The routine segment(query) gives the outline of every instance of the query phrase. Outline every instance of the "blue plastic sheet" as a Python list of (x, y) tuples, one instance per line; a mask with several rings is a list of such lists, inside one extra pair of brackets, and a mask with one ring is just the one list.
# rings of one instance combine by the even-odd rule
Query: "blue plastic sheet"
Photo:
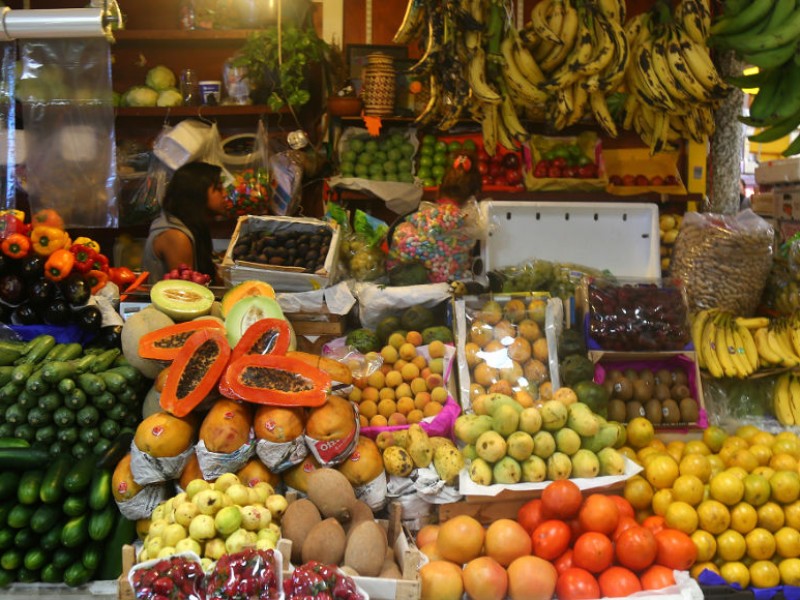
[(85, 346), (92, 341), (96, 334), (84, 329), (77, 324), (70, 324), (59, 326), (37, 324), (35, 325), (10, 325), (9, 328), (19, 335), (20, 339), (24, 341), (28, 341), (40, 335), (47, 334), (51, 335), (55, 338), (57, 343), (69, 343), (78, 342)]

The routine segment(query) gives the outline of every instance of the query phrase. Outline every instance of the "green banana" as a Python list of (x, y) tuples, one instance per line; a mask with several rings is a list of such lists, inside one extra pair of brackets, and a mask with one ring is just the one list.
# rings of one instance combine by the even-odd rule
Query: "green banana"
[(733, 49), (741, 55), (748, 55), (778, 48), (797, 41), (800, 36), (800, 7), (796, 7), (794, 11), (781, 23), (772, 29), (768, 29), (758, 35), (753, 35), (749, 32), (744, 32), (739, 34), (714, 38), (715, 42), (724, 47)]
[(788, 146), (781, 154), (786, 157), (792, 156), (800, 153), (800, 136), (797, 136)]
[(780, 70), (769, 71), (769, 76), (765, 83), (760, 86), (759, 91), (750, 106), (750, 116), (755, 119), (763, 120), (768, 118), (772, 113), (780, 97), (778, 93), (781, 83)]
[(759, 70), (757, 72), (745, 75), (724, 77), (726, 82), (740, 89), (750, 89), (757, 88), (766, 82), (769, 70)]
[(766, 23), (765, 32), (775, 28), (785, 21), (794, 11), (797, 5), (796, 0), (776, 0), (768, 19), (766, 19)]
[(723, 15), (726, 17), (732, 17), (737, 15), (743, 11), (749, 4), (751, 0), (727, 0), (722, 7), (723, 11)]
[(764, 143), (775, 141), (789, 134), (795, 130), (800, 122), (800, 108), (797, 111), (779, 121), (772, 126), (758, 133), (747, 137), (751, 142)]
[(719, 19), (711, 26), (710, 30), (711, 36), (728, 35), (750, 30), (770, 13), (773, 7), (775, 0), (753, 0), (749, 5), (740, 12), (734, 16), (729, 17), (725, 16)]
[(773, 113), (776, 118), (780, 120), (788, 118), (796, 113), (800, 108), (800, 70), (792, 60), (782, 69), (782, 79), (786, 82), (780, 92), (780, 102)]
[(795, 39), (785, 45), (763, 51), (750, 54), (745, 54), (741, 57), (748, 63), (757, 66), (761, 69), (772, 69), (782, 65), (791, 60), (797, 50), (797, 40)]

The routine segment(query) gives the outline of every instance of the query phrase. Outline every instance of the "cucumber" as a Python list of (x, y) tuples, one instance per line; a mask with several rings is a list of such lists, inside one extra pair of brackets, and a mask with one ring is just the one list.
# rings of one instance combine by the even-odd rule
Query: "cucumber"
[(110, 536), (105, 540), (105, 547), (106, 551), (98, 573), (98, 579), (103, 580), (108, 580), (117, 579), (122, 573), (122, 549), (123, 545), (130, 544), (136, 539), (136, 523), (118, 514), (116, 520), (115, 524)]
[(64, 569), (75, 560), (75, 553), (72, 551), (65, 548), (59, 548), (54, 551), (50, 563), (60, 569)]
[(129, 407), (133, 407), (141, 404), (139, 395), (136, 390), (130, 387), (127, 387), (116, 395), (118, 401)]
[[(5, 438), (13, 438), (14, 425), (5, 421), (0, 424), (0, 437)], [(0, 417), (0, 421), (4, 419), (4, 407), (0, 406), (0, 414), (2, 414), (2, 417)], [(19, 441), (24, 441), (23, 439)]]
[(44, 478), (45, 473), (44, 469), (35, 469), (24, 472), (20, 480), (17, 491), (17, 499), (21, 504), (30, 505), (38, 503), (41, 484)]
[(16, 402), (21, 406), (27, 410), (31, 409), (32, 407), (37, 406), (38, 402), (38, 397), (27, 390), (23, 388), (19, 393), (17, 397)]
[(48, 363), (43, 366), (41, 370), (42, 374), (41, 376), (43, 380), (49, 383), (57, 383), (63, 379), (75, 377), (78, 374), (86, 372), (96, 357), (89, 355), (75, 360), (61, 360)]
[(88, 446), (93, 446), (101, 438), (99, 428), (95, 427), (91, 427), (89, 428), (85, 428), (80, 430), (79, 435), (79, 440)]
[(73, 378), (64, 378), (58, 382), (57, 388), (59, 392), (62, 396), (66, 396), (76, 388), (76, 384)]
[(50, 444), (48, 452), (51, 457), (55, 457), (63, 453), (69, 453), (71, 447), (58, 439), (58, 434), (57, 435), (57, 440)]
[(86, 406), (88, 399), (86, 393), (76, 386), (64, 399), (65, 406), (76, 411)]
[[(118, 374), (125, 378), (129, 386), (135, 387), (141, 384), (143, 377), (140, 371), (131, 365), (125, 365), (121, 366), (116, 366), (106, 371), (107, 372)], [(0, 382), (2, 382), (2, 378), (0, 378)]]
[(101, 437), (93, 447), (91, 451), (93, 455), (99, 458), (103, 456), (107, 451), (112, 444), (111, 440), (104, 437)]
[(14, 538), (14, 546), (18, 548), (25, 549), (31, 548), (39, 541), (37, 536), (30, 526), (29, 526), (17, 531)]
[(25, 555), (23, 559), (23, 564), (25, 568), (34, 571), (42, 569), (49, 559), (48, 554), (39, 548), (31, 548)]
[(33, 426), (26, 422), (21, 424), (17, 425), (14, 430), (14, 436), (25, 440), (32, 444), (35, 440), (35, 436), (36, 430)]
[(77, 342), (70, 342), (72, 343), (67, 343), (58, 357), (58, 360), (63, 361), (69, 361), (81, 359), (83, 356), (83, 348), (81, 344)]
[(8, 500), (15, 497), (20, 479), (19, 473), (12, 471), (4, 471), (0, 473), (0, 501)]
[(111, 419), (120, 423), (131, 413), (128, 407), (121, 403), (116, 403), (110, 410), (106, 411), (106, 416)]
[(81, 556), (81, 562), (87, 569), (93, 572), (97, 570), (103, 560), (104, 548), (102, 543), (90, 543), (84, 550)]
[(9, 549), (0, 556), (0, 567), (7, 570), (13, 570), (17, 569), (22, 565), (23, 553), (17, 549)]
[(51, 562), (43, 567), (40, 572), (41, 581), (44, 583), (62, 583), (63, 579), (63, 570)]
[(3, 347), (0, 347), (0, 365), (5, 366), (12, 366), (15, 361), (22, 357), (22, 350), (16, 350)]
[(27, 422), (27, 409), (18, 402), (16, 402), (5, 409), (4, 417), (6, 422), (15, 426)]
[(101, 411), (107, 411), (114, 407), (117, 402), (117, 398), (110, 391), (106, 390), (100, 394), (91, 397), (91, 405)]
[(14, 546), (15, 530), (8, 527), (4, 527), (3, 529), (0, 529), (0, 550), (5, 550), (10, 548)]
[(58, 432), (57, 423), (40, 428), (36, 430), (35, 439), (38, 443), (48, 446), (57, 440), (57, 434)]
[(99, 511), (93, 511), (89, 517), (88, 530), (89, 537), (95, 541), (100, 541), (105, 539), (111, 532), (114, 525), (115, 517), (118, 511), (116, 504), (109, 503), (105, 508)]
[(88, 405), (81, 409), (80, 409), (76, 415), (76, 423), (81, 427), (93, 427), (99, 422), (100, 414), (98, 410), (94, 406)]
[(68, 548), (75, 548), (80, 546), (88, 540), (88, 531), (89, 515), (85, 514), (75, 517), (67, 521), (61, 531), (60, 537), (62, 545)]
[(88, 509), (89, 505), (88, 500), (85, 494), (75, 494), (67, 496), (62, 504), (62, 510), (65, 515), (72, 517), (78, 516), (85, 513)]
[(78, 375), (77, 380), (76, 380), (79, 387), (88, 395), (98, 395), (106, 390), (105, 382), (98, 375), (91, 373), (83, 373)]
[(54, 411), (53, 418), (53, 422), (59, 427), (67, 427), (73, 424), (76, 416), (74, 411), (65, 405), (58, 408)]
[[(0, 503), (0, 527), (4, 526), (7, 522), (7, 518), (12, 509), (17, 503), (15, 498), (13, 498)], [(16, 491), (15, 489), (14, 495), (16, 495)]]
[(23, 363), (15, 367), (11, 375), (11, 382), (16, 383), (22, 387), (34, 372), (34, 363)]
[(112, 444), (104, 454), (98, 459), (97, 464), (98, 468), (103, 468), (113, 470), (121, 459), (126, 455), (129, 450), (134, 437), (134, 432), (121, 430), (119, 434), (114, 440)]
[(28, 363), (35, 364), (43, 360), (46, 355), (50, 352), (56, 344), (55, 338), (48, 334), (42, 334), (31, 340), (28, 344), (27, 348), (22, 357), (14, 362), (17, 364), (24, 364)]
[(42, 502), (46, 504), (52, 504), (60, 501), (64, 493), (64, 482), (72, 466), (73, 461), (67, 456), (63, 455), (55, 459), (48, 468), (45, 473), (44, 478), (41, 484), (39, 495)]
[(121, 429), (120, 425), (115, 421), (111, 419), (105, 419), (99, 423), (99, 429), (101, 436), (110, 440), (114, 439), (118, 436)]
[(11, 375), (15, 367), (11, 365), (4, 365), (0, 367), (0, 387), (6, 384), (11, 381)]
[(45, 533), (55, 526), (59, 519), (63, 514), (59, 506), (50, 504), (42, 504), (37, 507), (30, 520), (29, 525), (32, 530), (38, 534)]
[[(53, 421), (52, 413), (37, 406), (35, 406), (28, 411), (27, 419), (27, 423), (31, 426), (35, 428), (43, 427), (52, 423)], [(35, 437), (35, 430), (34, 432), (34, 439)]]
[(112, 492), (111, 493), (112, 472), (110, 469), (102, 468), (97, 468), (93, 473), (89, 491), (89, 507), (94, 511), (100, 511), (111, 504)]
[(61, 394), (56, 391), (51, 391), (39, 397), (37, 403), (38, 407), (51, 413), (55, 411), (63, 405), (63, 399)]
[(63, 442), (65, 445), (70, 447), (78, 441), (79, 429), (75, 426), (71, 426), (59, 430), (57, 436), (58, 441)]
[(121, 354), (121, 350), (118, 348), (109, 348), (94, 358), (95, 360), (91, 368), (91, 372), (97, 374), (105, 371), (111, 368), (116, 358)]
[(16, 504), (9, 513), (7, 519), (7, 525), (15, 529), (21, 529), (27, 527), (36, 507), (24, 504)]
[(24, 388), (21, 386), (11, 381), (10, 381), (4, 385), (0, 388), (0, 403), (4, 403), (15, 402), (19, 394)]
[(81, 459), (75, 463), (68, 473), (64, 481), (64, 488), (68, 493), (73, 494), (82, 492), (88, 488), (91, 482), (93, 473), (95, 467), (96, 459), (91, 455)]
[(65, 584), (71, 587), (76, 587), (84, 584), (88, 582), (92, 576), (92, 572), (84, 566), (80, 560), (70, 565), (64, 572), (64, 576), (63, 580)]
[(27, 380), (24, 385), (26, 391), (37, 396), (43, 395), (51, 390), (51, 384), (45, 381), (42, 377), (42, 370), (40, 369), (35, 371)]
[(0, 440), (0, 449), (5, 448), (27, 448), (31, 445), (24, 440), (10, 436), (3, 436)]
[(106, 389), (114, 394), (118, 394), (127, 388), (128, 384), (126, 379), (121, 374), (108, 371), (98, 372), (98, 375), (105, 385)]
[(65, 520), (60, 520), (50, 529), (46, 533), (42, 535), (39, 544), (44, 550), (55, 550), (61, 546), (61, 532), (65, 523)]
[(85, 457), (93, 457), (91, 447), (84, 442), (81, 441), (74, 443), (71, 449), (71, 453), (73, 457), (77, 459), (81, 459)]

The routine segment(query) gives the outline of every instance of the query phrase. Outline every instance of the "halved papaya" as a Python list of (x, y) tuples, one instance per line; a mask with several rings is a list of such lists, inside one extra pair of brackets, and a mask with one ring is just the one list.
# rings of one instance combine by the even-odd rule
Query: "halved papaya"
[(271, 354), (269, 355), (244, 355), (231, 363), (225, 373), (225, 378), (233, 394), (238, 398), (253, 403), (280, 406), (318, 406), (325, 403), (331, 388), (331, 377), (323, 371), (296, 359)]
[(140, 357), (144, 358), (168, 361), (172, 361), (192, 334), (201, 329), (216, 329), (223, 333), (227, 332), (223, 321), (217, 319), (206, 318), (183, 322), (146, 333), (140, 338), (138, 351)]
[(231, 350), (224, 333), (216, 329), (201, 329), (191, 335), (173, 361), (167, 376), (160, 400), (161, 407), (176, 416), (181, 417), (187, 415), (207, 397), (216, 387), (229, 361)]

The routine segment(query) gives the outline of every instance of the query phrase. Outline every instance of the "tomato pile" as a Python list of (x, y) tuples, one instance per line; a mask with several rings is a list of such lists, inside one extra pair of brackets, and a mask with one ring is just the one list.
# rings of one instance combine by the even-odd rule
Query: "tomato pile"
[(586, 155), (578, 144), (564, 144), (556, 144), (552, 149), (542, 153), (541, 159), (536, 162), (533, 173), (535, 178), (574, 178), (589, 179), (598, 177), (598, 167), (590, 157)]
[(620, 175), (617, 174), (609, 176), (609, 183), (615, 186), (637, 186), (641, 187), (650, 186), (675, 186), (680, 184), (677, 177), (673, 175), (667, 175), (663, 176), (657, 175), (650, 177), (641, 174), (637, 175), (630, 174)]
[(593, 494), (583, 498), (579, 487), (568, 479), (552, 482), (545, 488), (540, 499), (531, 500), (520, 508), (517, 521), (531, 534), (533, 554), (553, 563), (558, 573), (556, 591), (560, 600), (581, 598), (622, 597), (643, 590), (655, 590), (674, 584), (673, 569), (688, 570), (696, 560), (697, 550), (690, 537), (684, 533), (665, 526), (663, 518), (658, 516), (649, 517), (639, 524), (634, 517), (634, 511), (629, 502), (620, 496)]
[(314, 598), (324, 600), (362, 600), (363, 596), (358, 591), (352, 578), (344, 574), (334, 565), (327, 565), (314, 561), (310, 561), (296, 568), (284, 582), (284, 592), (287, 600), (302, 600)]
[(482, 176), (482, 185), (484, 189), (494, 186), (501, 187), (519, 187), (523, 185), (522, 161), (518, 152), (498, 150), (493, 157), (488, 155), (482, 146), (477, 151), (479, 170)]

